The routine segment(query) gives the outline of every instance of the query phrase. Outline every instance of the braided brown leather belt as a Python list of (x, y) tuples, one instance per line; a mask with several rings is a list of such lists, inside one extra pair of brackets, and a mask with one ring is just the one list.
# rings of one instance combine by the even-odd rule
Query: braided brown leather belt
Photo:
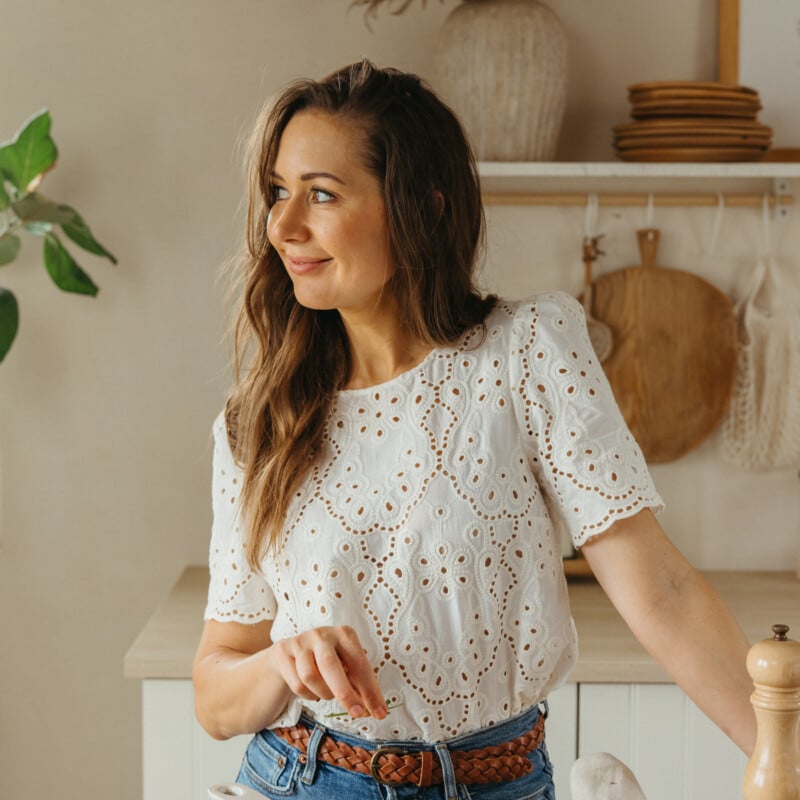
[[(442, 783), (442, 769), (433, 751), (408, 751), (398, 747), (386, 746), (370, 751), (358, 746), (352, 746), (326, 735), (321, 742), (318, 751), (318, 759), (328, 764), (371, 776), (378, 782), (391, 786), (413, 784), (423, 787)], [(539, 716), (533, 728), (526, 733), (510, 741), (480, 749), (450, 752), (457, 784), (478, 784), (508, 782), (530, 773), (533, 767), (531, 762), (526, 756), (540, 745), (544, 734), (544, 716)], [(272, 732), (306, 755), (312, 731), (302, 723), (292, 727), (276, 728)]]

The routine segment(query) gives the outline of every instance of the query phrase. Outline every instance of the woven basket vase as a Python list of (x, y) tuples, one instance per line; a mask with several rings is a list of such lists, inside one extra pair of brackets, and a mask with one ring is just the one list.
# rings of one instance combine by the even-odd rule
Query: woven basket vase
[(448, 15), (439, 33), (435, 61), (437, 89), (460, 117), (471, 139), (479, 161), (544, 161), (553, 159), (565, 109), (567, 74), (567, 41), (560, 20), (550, 8), (536, 0), (465, 0)]

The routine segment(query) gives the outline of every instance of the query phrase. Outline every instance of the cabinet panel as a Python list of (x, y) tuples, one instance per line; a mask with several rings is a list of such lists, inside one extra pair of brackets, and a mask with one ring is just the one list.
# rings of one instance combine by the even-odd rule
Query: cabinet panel
[(571, 800), (569, 777), (571, 767), (576, 758), (577, 751), (578, 689), (577, 684), (566, 684), (549, 695), (549, 714), (546, 724), (546, 743), (549, 755), (554, 767), (554, 780), (557, 800)]
[(636, 775), (648, 800), (704, 800), (723, 797), (735, 800), (742, 798), (741, 782), (746, 760), (736, 746), (710, 722), (679, 688), (673, 685), (645, 684), (581, 684), (579, 693), (578, 756), (598, 752), (609, 752), (627, 764)]
[(144, 680), (143, 685), (143, 800), (196, 800), (207, 797), (207, 790), (210, 785), (234, 781), (250, 736), (239, 736), (227, 741), (215, 741), (202, 729), (195, 719), (193, 689), (191, 680)]
[(192, 722), (194, 717), (191, 681), (182, 680), (145, 680), (142, 687), (143, 731), (143, 800), (193, 800), (191, 774), (193, 761), (192, 752)]

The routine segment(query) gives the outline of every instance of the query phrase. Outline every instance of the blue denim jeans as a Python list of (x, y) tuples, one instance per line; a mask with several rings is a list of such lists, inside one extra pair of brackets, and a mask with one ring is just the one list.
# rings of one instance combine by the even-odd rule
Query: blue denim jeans
[(248, 746), (237, 780), (273, 800), (281, 798), (298, 798), (302, 800), (457, 800), (555, 800), (551, 765), (544, 742), (528, 755), (534, 766), (529, 774), (509, 782), (486, 784), (456, 784), (450, 767), (449, 750), (466, 750), (483, 748), (508, 741), (529, 731), (541, 712), (536, 707), (503, 723), (435, 745), (412, 741), (377, 742), (336, 731), (331, 733), (335, 739), (373, 751), (382, 745), (399, 747), (413, 751), (429, 750), (434, 752), (442, 765), (444, 784), (421, 788), (414, 785), (391, 787), (379, 783), (370, 776), (317, 761), (314, 755), (322, 737), (328, 733), (328, 729), (304, 717), (302, 721), (314, 732), (309, 742), (308, 758), (303, 762), (300, 751), (285, 742), (270, 730), (266, 729), (256, 734)]

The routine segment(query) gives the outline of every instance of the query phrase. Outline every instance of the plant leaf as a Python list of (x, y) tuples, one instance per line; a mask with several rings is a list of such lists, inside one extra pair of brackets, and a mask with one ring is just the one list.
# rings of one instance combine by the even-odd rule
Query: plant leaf
[(0, 210), (7, 208), (10, 204), (10, 199), (5, 189), (4, 184), (4, 175), (0, 171)]
[(21, 244), (19, 237), (11, 233), (6, 233), (0, 237), (0, 266), (8, 264), (15, 260), (20, 250)]
[(12, 182), (13, 160), (14, 145), (13, 141), (0, 145), (0, 182), (7, 180)]
[(108, 258), (112, 263), (116, 264), (118, 260), (95, 239), (88, 225), (78, 212), (70, 206), (53, 202), (35, 192), (31, 192), (12, 204), (12, 208), (17, 216), (25, 223), (50, 223), (60, 225), (67, 236), (73, 241), (84, 249), (94, 254)]
[(61, 225), (71, 222), (77, 216), (75, 211), (68, 206), (52, 202), (36, 192), (31, 192), (15, 202), (11, 203), (11, 208), (20, 220), (27, 222), (47, 222)]
[(67, 223), (61, 223), (62, 230), (71, 240), (84, 249), (96, 255), (104, 257), (108, 259), (114, 264), (118, 263), (116, 257), (103, 247), (94, 237), (85, 221), (77, 212), (73, 210), (73, 218)]
[(50, 135), (51, 118), (48, 110), (43, 110), (26, 122), (14, 139), (0, 147), (0, 171), (18, 190), (25, 191), (34, 179), (53, 166), (57, 157), (57, 149)]
[(53, 233), (47, 233), (44, 238), (44, 259), (47, 270), (55, 284), (63, 291), (94, 296), (98, 293), (98, 289), (91, 279), (79, 266)]
[(12, 293), (6, 289), (0, 288), (0, 363), (4, 359), (10, 348), (17, 333), (19, 322), (19, 316), (18, 305), (16, 299)]
[(40, 222), (24, 222), (24, 228), (34, 235), (43, 236), (51, 231), (53, 227), (52, 223)]

